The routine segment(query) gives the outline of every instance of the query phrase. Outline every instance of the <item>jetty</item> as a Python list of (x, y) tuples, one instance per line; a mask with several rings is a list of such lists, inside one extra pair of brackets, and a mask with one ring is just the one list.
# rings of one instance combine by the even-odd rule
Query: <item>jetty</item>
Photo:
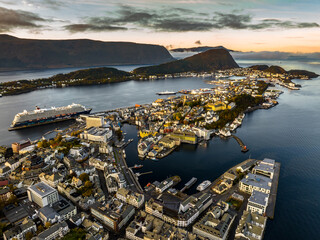
[(192, 179), (188, 181), (185, 185), (180, 191), (181, 192), (183, 192), (191, 187), (197, 180), (197, 178), (193, 177)]
[(272, 180), (272, 183), (270, 192), (268, 200), (268, 206), (267, 206), (265, 215), (269, 218), (272, 219), (274, 219), (274, 215), (276, 202), (277, 193), (278, 185), (279, 180), (281, 163), (277, 162), (275, 164), (274, 172), (274, 176)]
[(242, 153), (243, 152), (247, 152), (249, 150), (240, 138), (234, 135), (231, 135), (231, 137), (232, 137), (237, 141), (241, 148)]
[(139, 176), (153, 173), (154, 172), (150, 171), (148, 172), (140, 173), (136, 173), (136, 176), (139, 177)]

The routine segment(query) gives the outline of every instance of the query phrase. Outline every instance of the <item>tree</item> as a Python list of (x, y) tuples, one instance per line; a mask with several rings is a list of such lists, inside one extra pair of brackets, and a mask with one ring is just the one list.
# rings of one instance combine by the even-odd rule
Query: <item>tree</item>
[(92, 195), (92, 189), (89, 189), (81, 195), (84, 197), (88, 197)]
[(86, 181), (84, 185), (84, 187), (88, 189), (92, 187), (92, 182), (90, 181)]
[(37, 232), (37, 235), (42, 232), (44, 231), (44, 229), (43, 225), (40, 225), (38, 228), (36, 234)]
[(82, 173), (81, 175), (80, 173), (79, 179), (83, 182), (89, 181), (89, 175), (86, 173)]
[(51, 223), (50, 222), (46, 222), (45, 224), (45, 228), (47, 228), (47, 229), (51, 227)]
[(34, 235), (33, 234), (31, 231), (27, 232), (25, 235), (25, 239), (27, 240), (31, 240)]

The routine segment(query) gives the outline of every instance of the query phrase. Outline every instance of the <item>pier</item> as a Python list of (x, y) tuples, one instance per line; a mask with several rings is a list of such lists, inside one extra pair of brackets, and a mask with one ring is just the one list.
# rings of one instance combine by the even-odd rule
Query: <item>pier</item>
[(153, 173), (154, 172), (150, 171), (148, 172), (140, 173), (136, 173), (136, 176), (139, 177), (139, 176)]
[(197, 180), (198, 179), (194, 177), (189, 181), (185, 184), (185, 186), (179, 191), (182, 192), (183, 192), (191, 187)]
[(243, 152), (247, 152), (249, 150), (239, 137), (235, 136), (236, 135), (231, 135), (231, 137), (232, 137), (237, 141), (241, 148), (242, 153)]
[(272, 182), (271, 188), (268, 200), (268, 205), (266, 209), (266, 213), (265, 213), (268, 218), (273, 219), (274, 217), (275, 208), (276, 202), (277, 193), (279, 178), (280, 172), (280, 168), (281, 164), (277, 162), (275, 163), (274, 176)]

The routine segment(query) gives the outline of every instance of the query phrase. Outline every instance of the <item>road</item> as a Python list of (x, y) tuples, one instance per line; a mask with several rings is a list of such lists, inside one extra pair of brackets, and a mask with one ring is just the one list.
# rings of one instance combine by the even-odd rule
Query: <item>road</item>
[(114, 147), (114, 156), (117, 164), (124, 176), (128, 186), (130, 189), (140, 193), (143, 193), (143, 190), (140, 184), (136, 178), (134, 174), (130, 168), (128, 168), (128, 167), (123, 154), (123, 149), (121, 148)]

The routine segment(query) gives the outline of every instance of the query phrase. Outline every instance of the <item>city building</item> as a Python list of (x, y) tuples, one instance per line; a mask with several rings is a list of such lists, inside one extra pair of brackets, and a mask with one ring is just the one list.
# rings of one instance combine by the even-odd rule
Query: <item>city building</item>
[(111, 229), (116, 232), (120, 230), (129, 220), (135, 212), (135, 208), (132, 205), (126, 204), (122, 202), (115, 198), (113, 198), (103, 205), (101, 203), (97, 202), (90, 207), (91, 213), (94, 217)]
[(223, 240), (227, 239), (231, 226), (237, 214), (228, 209), (227, 203), (222, 204), (221, 206), (217, 205), (211, 208), (206, 214), (206, 215), (193, 225), (193, 233), (194, 233), (207, 239), (214, 240)]
[(49, 222), (52, 223), (59, 222), (63, 220), (66, 220), (71, 218), (77, 214), (77, 208), (71, 203), (65, 199), (64, 198), (60, 198), (59, 202), (55, 202), (52, 206), (48, 206), (48, 205), (44, 207), (39, 209), (39, 213), (38, 215), (40, 219), (41, 219), (43, 223)]
[(4, 202), (10, 199), (13, 195), (9, 188), (10, 187), (3, 187), (5, 188), (0, 188), (0, 201)]
[(12, 146), (13, 153), (19, 153), (20, 150), (24, 148), (29, 147), (31, 145), (31, 141), (29, 140), (23, 140), (21, 141), (12, 143), (11, 147)]
[(253, 168), (252, 172), (255, 174), (257, 174), (265, 176), (271, 178), (269, 179), (273, 179), (275, 167), (275, 160), (266, 158), (265, 159), (261, 161), (258, 165)]
[(173, 180), (171, 178), (167, 178), (167, 179), (163, 181), (156, 187), (156, 191), (160, 192), (161, 193), (163, 192), (171, 186), (173, 185)]
[(113, 133), (112, 134), (112, 129), (108, 127), (90, 127), (89, 129), (83, 130), (85, 131), (81, 133), (80, 136), (81, 139), (96, 142), (101, 142), (105, 143), (112, 137)]
[(178, 239), (193, 240), (200, 239), (194, 234), (189, 232), (182, 228), (178, 228), (159, 219), (143, 211), (139, 211), (136, 215), (134, 220), (132, 221), (126, 229), (126, 238), (133, 240), (142, 240), (149, 239), (147, 240)]
[(36, 225), (33, 221), (29, 219), (25, 219), (20, 225), (17, 225), (11, 228), (3, 233), (3, 239), (6, 240), (11, 240), (15, 239), (17, 240), (21, 240), (25, 239), (25, 236), (27, 232), (30, 232), (35, 233), (37, 229)]
[(239, 186), (239, 190), (247, 193), (252, 194), (253, 190), (254, 190), (269, 194), (271, 189), (272, 181), (270, 178), (263, 176), (250, 173), (249, 173), (240, 181)]
[(150, 200), (145, 202), (145, 210), (146, 212), (155, 216), (159, 218), (168, 223), (174, 224), (175, 226), (182, 227), (187, 227), (206, 209), (212, 204), (212, 195), (208, 193), (203, 193), (198, 197), (190, 196), (182, 202), (177, 198), (169, 194), (163, 194), (161, 199), (155, 199), (151, 198)]
[(104, 117), (100, 116), (85, 116), (86, 122), (86, 128), (97, 127), (102, 127), (104, 124)]
[(247, 211), (256, 212), (257, 212), (262, 215), (266, 212), (266, 209), (268, 205), (268, 201), (269, 195), (265, 193), (254, 190), (253, 191), (249, 199), (248, 198)]
[(264, 231), (266, 225), (267, 217), (262, 216), (257, 213), (256, 213), (244, 210), (236, 230), (235, 239), (259, 240), (262, 240)]
[(196, 144), (197, 142), (197, 137), (195, 133), (187, 131), (173, 131), (170, 135), (170, 137), (178, 139), (183, 143)]
[(134, 207), (139, 208), (144, 204), (144, 195), (142, 194), (137, 193), (132, 191), (125, 188), (119, 188), (116, 194), (116, 197), (122, 201), (134, 206)]
[(46, 184), (54, 188), (57, 187), (58, 183), (61, 183), (63, 181), (64, 177), (60, 173), (56, 172), (50, 175), (43, 173), (42, 172), (39, 176), (39, 179)]
[(64, 221), (62, 221), (62, 222), (54, 224), (49, 228), (42, 232), (36, 237), (35, 236), (34, 240), (51, 240), (64, 237), (69, 231), (69, 228), (66, 222)]
[(50, 205), (58, 201), (59, 201), (58, 191), (57, 190), (42, 182), (40, 182), (36, 184), (29, 187), (27, 191), (29, 200), (34, 202), (40, 206), (40, 207), (44, 207), (48, 205)]

